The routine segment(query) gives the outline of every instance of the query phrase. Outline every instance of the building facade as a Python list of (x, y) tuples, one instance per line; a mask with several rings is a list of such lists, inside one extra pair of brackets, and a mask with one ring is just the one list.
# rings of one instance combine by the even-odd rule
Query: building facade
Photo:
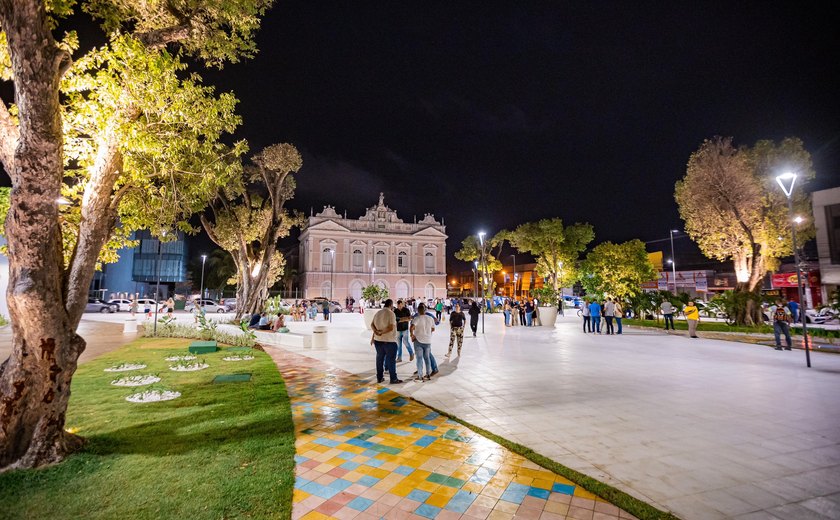
[(367, 209), (364, 215), (357, 219), (349, 219), (336, 213), (332, 206), (326, 206), (323, 211), (309, 217), (303, 227), (299, 240), (299, 278), (303, 298), (327, 297), (344, 304), (347, 297), (360, 301), (363, 287), (374, 283), (386, 288), (393, 299), (413, 297), (422, 298), (446, 297), (446, 275), (445, 271), (446, 241), (445, 226), (429, 214), (416, 223), (404, 223), (394, 210), (384, 204), (384, 195), (380, 194), (378, 204)]
[(816, 230), (816, 239), (822, 287), (822, 301), (829, 301), (831, 293), (840, 287), (840, 186), (830, 189), (812, 192), (812, 199), (814, 222)]

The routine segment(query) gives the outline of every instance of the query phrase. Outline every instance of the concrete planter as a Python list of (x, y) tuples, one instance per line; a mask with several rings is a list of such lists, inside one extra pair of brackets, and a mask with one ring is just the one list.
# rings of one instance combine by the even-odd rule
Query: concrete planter
[(365, 326), (367, 330), (372, 330), (371, 326), (373, 319), (374, 315), (381, 309), (375, 308), (365, 308), (364, 311), (364, 320)]
[(539, 307), (539, 314), (542, 326), (547, 327), (553, 328), (556, 322), (558, 314), (558, 309), (554, 306), (549, 307)]

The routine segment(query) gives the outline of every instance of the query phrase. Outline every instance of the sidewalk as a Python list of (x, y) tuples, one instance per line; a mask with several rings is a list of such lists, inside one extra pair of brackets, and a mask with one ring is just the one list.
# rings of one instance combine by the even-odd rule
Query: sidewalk
[(539, 466), (425, 407), (390, 390), (308, 357), (275, 348), (267, 348), (286, 381), (296, 428), (297, 464), (292, 520), (317, 520), (329, 518), (344, 520), (404, 519), (447, 520), (508, 520), (514, 517), (545, 520), (577, 519), (590, 520), (609, 520), (634, 517)]

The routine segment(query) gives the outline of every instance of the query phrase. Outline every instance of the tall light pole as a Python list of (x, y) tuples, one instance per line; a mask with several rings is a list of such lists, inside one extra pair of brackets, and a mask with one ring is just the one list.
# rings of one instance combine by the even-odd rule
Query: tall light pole
[(482, 231), (478, 233), (481, 249), (481, 263), (483, 271), (481, 275), (482, 277), (482, 314), (481, 312), (482, 320), (482, 334), (484, 334), (484, 316), (486, 312), (487, 301), (486, 294), (486, 288), (487, 282), (486, 278), (487, 274), (486, 260), (485, 255), (484, 238), (485, 232)]
[[(330, 248), (331, 263), (330, 280), (330, 296), (327, 306), (329, 311), (331, 305), (333, 296), (334, 272), (334, 266), (335, 250)], [(332, 322), (332, 313), (330, 310), (329, 314), (330, 318), (330, 322)]]
[(200, 295), (199, 300), (203, 299), (204, 297), (203, 289), (205, 266), (205, 264), (207, 257), (206, 253), (201, 255), (202, 261), (202, 271), (201, 276)]
[(674, 243), (673, 234), (680, 232), (677, 230), (673, 230), (669, 230), (670, 237), (671, 251), (672, 254), (671, 257), (672, 274), (674, 283), (674, 294), (677, 295), (677, 286), (676, 273), (675, 262)]
[(789, 214), (791, 221), (792, 245), (794, 253), (794, 259), (797, 278), (797, 284), (800, 307), (800, 314), (802, 318), (803, 335), (805, 344), (806, 362), (807, 367), (811, 367), (809, 344), (807, 329), (806, 311), (807, 307), (804, 297), (801, 277), (800, 262), (798, 251), (795, 227), (803, 220), (799, 217), (793, 218), (793, 209), (792, 194), (797, 175), (791, 172), (787, 172), (776, 177), (776, 181), (780, 186), (787, 197)]
[(158, 252), (156, 265), (157, 269), (157, 279), (155, 297), (155, 312), (153, 328), (153, 336), (156, 336), (157, 323), (158, 319), (158, 313), (159, 303), (158, 299), (160, 295), (159, 291), (161, 278), (160, 266), (161, 262), (162, 240), (166, 235), (168, 231), (164, 230), (161, 235), (158, 239)]
[(476, 259), (474, 262), (474, 300), (477, 300), (478, 288), (478, 267), (479, 263)]
[[(560, 287), (559, 302), (558, 300), (560, 313), (564, 317), (564, 299), (562, 289), (562, 282)], [(563, 262), (558, 260), (558, 275), (562, 281), (562, 276)]]
[(512, 254), (513, 255), (510, 255), (513, 260), (513, 297), (515, 300), (516, 296), (516, 288), (517, 290), (516, 284), (517, 280), (516, 267), (516, 256)]

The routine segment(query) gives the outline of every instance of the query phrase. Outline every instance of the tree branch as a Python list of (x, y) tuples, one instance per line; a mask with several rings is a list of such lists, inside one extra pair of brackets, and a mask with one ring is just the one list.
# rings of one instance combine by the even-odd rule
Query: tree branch
[(149, 49), (157, 50), (163, 48), (168, 44), (184, 40), (189, 36), (191, 29), (190, 24), (185, 23), (175, 26), (152, 30), (144, 33), (139, 33), (135, 35), (138, 40)]

